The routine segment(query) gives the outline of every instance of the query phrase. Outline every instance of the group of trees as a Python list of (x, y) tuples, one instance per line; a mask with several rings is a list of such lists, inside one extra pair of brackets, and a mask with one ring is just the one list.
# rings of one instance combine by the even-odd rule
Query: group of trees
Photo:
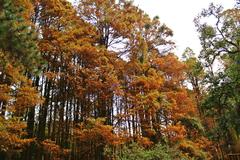
[[(222, 154), (225, 152), (240, 152), (240, 143), (239, 139), (240, 133), (240, 111), (239, 82), (240, 56), (240, 16), (239, 1), (236, 1), (235, 7), (224, 11), (222, 6), (214, 6), (212, 3), (209, 8), (203, 11), (195, 20), (196, 25), (200, 34), (200, 39), (202, 47), (202, 50), (199, 56), (199, 63), (201, 63), (206, 75), (201, 80), (201, 87), (204, 94), (201, 100), (201, 104), (205, 118), (206, 127), (208, 131), (208, 135), (215, 144), (217, 150)], [(214, 25), (204, 23), (205, 18), (210, 18), (214, 19)]]
[[(171, 41), (172, 31), (156, 17), (151, 18), (131, 2), (123, 0), (79, 0), (74, 6), (66, 0), (0, 0), (0, 159), (22, 159), (26, 160), (35, 159), (98, 160), (109, 159), (208, 159), (218, 156), (229, 149), (224, 146), (230, 146), (237, 150), (240, 144), (239, 137), (240, 104), (238, 74), (239, 67), (240, 37), (239, 20), (240, 14), (237, 2), (235, 8), (223, 11), (221, 7), (211, 6), (195, 19), (203, 48), (199, 59), (194, 57), (193, 51), (189, 48), (185, 51), (181, 62), (172, 52), (175, 44)], [(217, 20), (216, 26), (210, 26), (200, 20), (213, 15)], [(215, 63), (221, 63), (222, 68), (214, 69)]]

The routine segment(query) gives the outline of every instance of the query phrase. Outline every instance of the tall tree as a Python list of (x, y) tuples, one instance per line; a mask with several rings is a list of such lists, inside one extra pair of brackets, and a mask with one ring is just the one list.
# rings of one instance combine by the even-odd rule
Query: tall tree
[(32, 4), (26, 0), (22, 8), (18, 6), (19, 1), (8, 1), (2, 0), (0, 6), (0, 37), (1, 41), (0, 50), (0, 89), (1, 87), (0, 96), (0, 106), (1, 118), (0, 122), (1, 130), (0, 128), (1, 154), (1, 159), (15, 159), (19, 158), (19, 153), (23, 151), (33, 140), (33, 139), (26, 138), (26, 125), (24, 122), (26, 118), (25, 112), (42, 102), (42, 101), (36, 89), (32, 85), (31, 81), (26, 74), (35, 74), (41, 66), (41, 58), (37, 47), (34, 27), (29, 20)]
[(186, 71), (185, 69), (186, 74), (186, 78), (187, 84), (188, 86), (190, 84), (192, 88), (194, 96), (194, 99), (196, 103), (198, 110), (200, 116), (202, 116), (203, 112), (200, 105), (201, 105), (201, 101), (204, 93), (203, 93), (205, 89), (203, 83), (204, 78), (205, 76), (204, 69), (201, 63), (195, 56), (195, 54), (192, 49), (188, 48), (187, 47), (182, 56), (183, 62), (184, 62), (186, 66)]
[[(214, 6), (212, 3), (209, 8), (203, 11), (200, 16), (196, 20), (196, 25), (200, 34), (200, 38), (202, 46), (202, 50), (200, 56), (204, 63), (207, 73), (205, 80), (208, 87), (208, 93), (204, 100), (203, 105), (206, 111), (206, 114), (214, 117), (215, 122), (215, 126), (212, 131), (212, 136), (218, 143), (224, 142), (223, 144), (226, 146), (233, 146), (235, 149), (235, 151), (239, 151), (239, 89), (239, 62), (240, 45), (239, 36), (239, 9), (236, 7), (232, 9), (225, 10), (220, 6)], [(214, 17), (216, 21), (216, 25), (210, 25), (201, 21), (210, 17)]]

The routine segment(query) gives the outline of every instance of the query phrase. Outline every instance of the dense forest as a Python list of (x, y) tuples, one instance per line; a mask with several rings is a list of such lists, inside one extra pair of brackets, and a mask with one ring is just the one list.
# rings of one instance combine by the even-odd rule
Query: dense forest
[[(230, 9), (225, 9), (221, 6), (212, 4), (197, 15), (194, 21), (198, 33), (202, 48), (200, 53), (194, 53), (190, 46), (182, 53), (182, 57), (177, 57), (174, 53), (173, 31), (168, 27), (157, 17), (152, 18), (130, 1), (126, 0), (80, 0), (73, 4), (66, 0), (0, 0), (0, 160), (188, 160), (225, 159), (229, 153), (240, 153), (240, 2), (236, 0), (236, 5)], [(214, 23), (208, 24), (210, 18)]]

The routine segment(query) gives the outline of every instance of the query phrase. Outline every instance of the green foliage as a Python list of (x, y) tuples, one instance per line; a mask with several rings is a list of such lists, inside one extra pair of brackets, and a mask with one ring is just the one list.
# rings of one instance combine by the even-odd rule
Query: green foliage
[[(235, 144), (240, 134), (240, 113), (240, 96), (239, 92), (240, 82), (240, 69), (239, 71), (240, 63), (240, 50), (239, 46), (240, 38), (239, 9), (233, 8), (234, 9), (225, 10), (220, 6), (214, 6), (212, 3), (209, 8), (203, 11), (199, 17), (195, 21), (199, 31), (200, 39), (202, 46), (202, 50), (200, 56), (202, 60), (206, 70), (207, 74), (204, 81), (207, 87), (208, 85), (207, 94), (202, 102), (202, 108), (204, 108), (206, 115), (211, 117), (215, 120), (216, 124), (214, 127), (209, 130), (210, 137), (213, 139), (218, 141), (223, 140), (228, 144)], [(200, 22), (203, 20), (210, 17), (214, 17), (216, 21), (216, 25), (211, 25)], [(217, 63), (220, 64), (218, 70), (214, 69)]]
[(105, 155), (112, 155), (118, 160), (169, 160), (176, 159), (180, 158), (180, 152), (169, 147), (164, 145), (158, 144), (153, 147), (149, 149), (145, 149), (145, 148), (141, 146), (136, 143), (131, 143), (127, 145), (124, 145), (120, 150), (116, 150), (114, 153), (113, 150), (109, 147), (105, 148)]
[(15, 1), (9, 0), (2, 0), (0, 8), (0, 48), (7, 56), (10, 59), (16, 64), (14, 65), (21, 65), (25, 66), (28, 70), (32, 71), (36, 71), (39, 67), (42, 61), (37, 45), (36, 40), (37, 40), (37, 36), (33, 27), (23, 16), (22, 13), (24, 10), (24, 8), (15, 6), (13, 3)]
[(199, 131), (199, 133), (204, 133), (205, 131), (204, 127), (201, 122), (199, 118), (195, 117), (185, 117), (181, 119), (181, 123), (185, 125), (186, 127), (191, 129), (195, 129)]
[(201, 63), (195, 56), (195, 54), (191, 48), (186, 48), (182, 56), (182, 58), (186, 66), (186, 70), (187, 80), (189, 80), (193, 87), (199, 87), (200, 83), (204, 77), (204, 71), (203, 67)]
[(178, 149), (182, 151), (181, 152), (185, 153), (186, 156), (187, 154), (187, 156), (192, 158), (190, 159), (203, 160), (208, 159), (207, 154), (207, 152), (205, 152), (198, 147), (197, 148), (196, 144), (191, 141), (187, 140), (184, 140), (180, 142)]

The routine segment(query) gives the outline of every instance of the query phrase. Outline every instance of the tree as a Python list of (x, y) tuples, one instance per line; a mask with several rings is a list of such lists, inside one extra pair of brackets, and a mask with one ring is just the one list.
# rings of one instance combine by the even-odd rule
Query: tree
[[(18, 2), (19, 1), (11, 1), (3, 0), (1, 1), (0, 12), (1, 13), (0, 20), (1, 21), (0, 28), (0, 37), (1, 43), (0, 47), (2, 51), (7, 56), (10, 61), (10, 59), (16, 64), (22, 65), (27, 69), (31, 71), (37, 71), (41, 64), (41, 58), (37, 47), (36, 40), (36, 34), (33, 26), (26, 17), (24, 17), (26, 13), (28, 13), (31, 8), (26, 8), (18, 7), (16, 6)], [(31, 7), (31, 3), (29, 1), (28, 3), (28, 7)]]
[(20, 155), (35, 139), (27, 137), (26, 124), (24, 121), (26, 115), (26, 111), (41, 103), (42, 101), (36, 89), (32, 85), (32, 81), (29, 79), (30, 75), (36, 74), (41, 67), (41, 58), (38, 51), (34, 27), (29, 20), (32, 4), (27, 1), (21, 4), (25, 7), (19, 7), (18, 3), (22, 3), (19, 1), (10, 1), (2, 0), (0, 4), (0, 38), (1, 42), (0, 47), (0, 89), (1, 87), (0, 95), (1, 121), (0, 119), (1, 158), (12, 159), (20, 158)]
[[(207, 115), (214, 117), (214, 122), (215, 126), (212, 131), (212, 136), (218, 143), (225, 142), (222, 144), (233, 146), (237, 152), (238, 150), (239, 138), (239, 92), (238, 88), (239, 84), (239, 54), (240, 50), (239, 46), (239, 9), (236, 7), (232, 9), (225, 10), (220, 6), (214, 6), (212, 3), (209, 8), (203, 11), (200, 16), (196, 18), (196, 25), (200, 34), (200, 40), (203, 48), (201, 52), (200, 57), (203, 61), (204, 66), (207, 72), (207, 75), (205, 79), (206, 85), (208, 85), (208, 89), (207, 94), (202, 104)], [(201, 21), (203, 18), (214, 17), (216, 21), (216, 25), (210, 25)], [(216, 68), (216, 64), (220, 64), (218, 68)]]
[(194, 99), (196, 103), (200, 117), (203, 113), (203, 112), (200, 105), (203, 95), (204, 90), (203, 81), (205, 76), (204, 69), (201, 63), (195, 56), (195, 54), (192, 49), (188, 48), (187, 47), (182, 56), (183, 61), (186, 66), (186, 71), (185, 69), (186, 74), (186, 78), (187, 84), (188, 86), (190, 84), (192, 88), (194, 96)]

